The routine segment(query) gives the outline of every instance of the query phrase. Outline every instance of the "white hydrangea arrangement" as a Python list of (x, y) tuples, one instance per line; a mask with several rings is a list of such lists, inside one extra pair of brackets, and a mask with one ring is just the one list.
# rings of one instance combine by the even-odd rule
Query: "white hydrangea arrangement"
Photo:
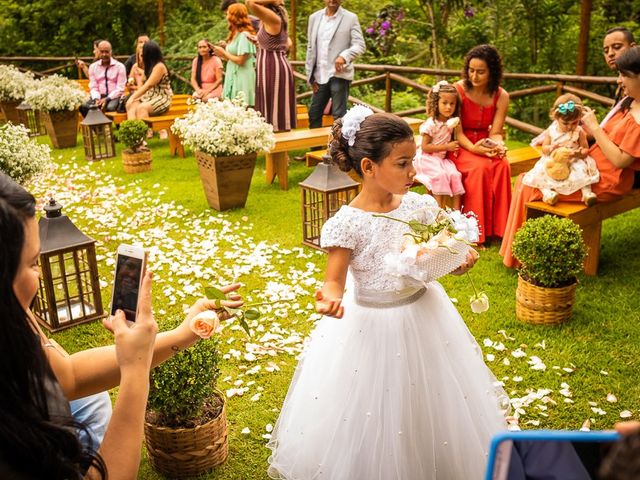
[(70, 80), (58, 75), (53, 75), (34, 82), (34, 86), (26, 92), (25, 98), (26, 102), (30, 104), (33, 109), (48, 112), (54, 112), (67, 110), (72, 111), (77, 110), (84, 101), (88, 100), (88, 95), (78, 83)]
[(241, 96), (234, 99), (221, 101), (213, 99), (205, 103), (198, 103), (195, 109), (182, 118), (176, 119), (171, 130), (182, 139), (183, 144), (195, 151), (199, 151), (214, 156), (222, 156), (245, 155), (261, 151), (268, 151), (275, 146), (275, 138), (272, 126), (255, 110), (246, 106)]
[(7, 102), (21, 102), (25, 97), (25, 92), (30, 89), (31, 86), (34, 82), (34, 75), (30, 72), (23, 72), (14, 66), (12, 65), (0, 65), (0, 101)]
[(51, 165), (50, 146), (37, 143), (34, 139), (30, 138), (28, 129), (21, 125), (14, 125), (9, 123), (0, 126), (0, 170), (8, 175), (17, 182), (22, 184), (34, 176), (34, 175), (43, 171)]

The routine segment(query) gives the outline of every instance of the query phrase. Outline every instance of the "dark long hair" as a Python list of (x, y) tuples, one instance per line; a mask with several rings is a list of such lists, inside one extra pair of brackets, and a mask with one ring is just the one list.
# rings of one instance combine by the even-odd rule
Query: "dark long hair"
[(474, 46), (468, 53), (465, 58), (462, 74), (465, 90), (471, 90), (473, 87), (468, 75), (469, 65), (470, 61), (474, 59), (478, 59), (485, 62), (489, 71), (489, 79), (488, 90), (491, 95), (495, 94), (498, 90), (501, 84), (503, 73), (502, 59), (498, 51), (494, 46), (486, 44)]
[(19, 268), (21, 256), (25, 243), (25, 232), (24, 223), (35, 216), (35, 198), (5, 174), (0, 173), (0, 392), (0, 476), (4, 477), (6, 470), (30, 478), (80, 478), (89, 467), (94, 466), (102, 477), (106, 479), (106, 467), (99, 455), (83, 450), (74, 430), (78, 428), (86, 428), (71, 419), (52, 418), (48, 407), (46, 381), (55, 382), (55, 377), (50, 367), (37, 335), (31, 326), (26, 312), (14, 293), (13, 284)]
[(360, 127), (355, 136), (354, 145), (350, 146), (342, 134), (342, 118), (336, 120), (332, 126), (329, 144), (329, 152), (334, 163), (342, 170), (347, 172), (353, 169), (362, 176), (361, 163), (362, 159), (366, 157), (378, 164), (388, 156), (394, 145), (408, 140), (413, 141), (414, 137), (413, 132), (405, 120), (395, 115), (388, 113), (375, 113), (365, 118), (360, 124)]
[[(632, 76), (636, 76), (640, 74), (640, 47), (635, 46), (625, 50), (616, 60), (615, 64), (617, 69), (620, 74), (627, 77)], [(634, 99), (628, 96), (621, 104), (621, 109), (628, 110), (634, 100), (640, 100), (640, 99)]]
[(159, 46), (155, 41), (150, 40), (144, 43), (142, 54), (143, 58), (145, 75), (147, 79), (150, 77), (152, 71), (156, 64), (160, 63), (164, 63), (163, 55), (161, 50)]
[[(199, 87), (202, 88), (202, 74), (201, 76), (203, 61), (204, 61), (203, 56), (198, 53), (197, 57), (196, 72), (195, 71), (196, 82)], [(197, 41), (198, 45), (201, 41), (206, 41), (204, 42), (209, 43), (207, 39), (201, 39)]]

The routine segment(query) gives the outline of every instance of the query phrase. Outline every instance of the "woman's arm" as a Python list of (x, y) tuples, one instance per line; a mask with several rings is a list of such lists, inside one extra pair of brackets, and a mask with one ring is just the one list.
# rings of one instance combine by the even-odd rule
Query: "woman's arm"
[(504, 90), (502, 90), (496, 106), (496, 110), (489, 134), (489, 137), (494, 140), (501, 142), (503, 141), (503, 136), (504, 126), (507, 115), (509, 103), (509, 94)]
[(551, 145), (551, 141), (550, 134), (546, 133), (541, 147), (542, 151), (545, 155), (549, 155), (554, 149), (552, 143)]
[(281, 19), (279, 15), (268, 7), (270, 5), (282, 6), (284, 4), (283, 0), (246, 0), (246, 5), (254, 15), (261, 20), (267, 33), (274, 35), (279, 34), (281, 29)]
[(250, 56), (250, 54), (236, 55), (232, 54), (225, 49), (219, 46), (213, 46), (215, 52), (219, 57), (224, 58), (236, 64), (241, 66), (245, 64), (247, 60)]
[(589, 147), (585, 131), (580, 128), (579, 133), (579, 140), (578, 138), (579, 147), (578, 151), (576, 155), (579, 158), (583, 159), (587, 156), (589, 151)]
[(160, 82), (162, 78), (168, 71), (166, 66), (162, 63), (157, 63), (154, 67), (149, 77), (142, 86), (136, 90), (129, 100), (128, 103), (139, 99), (142, 95), (155, 86)]
[(338, 247), (332, 247), (329, 251), (324, 283), (321, 289), (316, 292), (316, 312), (339, 318), (343, 316), (343, 309), (341, 303), (345, 285), (347, 271), (352, 251), (349, 249)]
[(604, 130), (600, 126), (593, 110), (588, 107), (584, 107), (584, 112), (582, 117), (582, 121), (584, 125), (592, 135), (605, 156), (616, 168), (625, 168), (631, 165), (635, 160), (635, 158), (622, 150), (609, 138)]

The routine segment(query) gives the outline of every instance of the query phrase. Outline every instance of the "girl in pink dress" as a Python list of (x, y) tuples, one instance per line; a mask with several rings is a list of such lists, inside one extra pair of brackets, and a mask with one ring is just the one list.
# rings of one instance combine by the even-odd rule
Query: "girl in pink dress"
[(446, 157), (448, 152), (458, 153), (458, 142), (452, 139), (452, 135), (459, 129), (458, 106), (458, 94), (454, 86), (445, 81), (441, 81), (436, 84), (428, 94), (426, 107), (429, 118), (421, 126), (419, 131), (422, 136), (421, 146), (417, 150), (413, 163), (417, 173), (415, 179), (427, 187), (441, 208), (445, 208), (445, 196), (453, 197), (453, 208), (459, 211), (461, 204), (461, 197), (465, 192), (462, 183), (461, 175), (453, 162)]

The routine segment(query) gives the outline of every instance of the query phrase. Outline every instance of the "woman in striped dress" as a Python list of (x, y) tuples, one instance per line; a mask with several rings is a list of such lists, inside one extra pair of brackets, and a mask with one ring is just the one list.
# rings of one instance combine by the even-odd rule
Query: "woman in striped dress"
[(147, 79), (144, 84), (137, 89), (129, 98), (126, 105), (128, 119), (141, 119), (162, 114), (170, 108), (173, 94), (170, 84), (169, 71), (164, 63), (162, 53), (158, 44), (152, 41), (148, 41), (143, 45), (142, 56), (144, 67), (145, 75)]
[(286, 131), (296, 128), (296, 104), (293, 72), (287, 58), (287, 53), (289, 45), (288, 33), (288, 19), (283, 0), (247, 0), (246, 4), (261, 21), (261, 26), (257, 34), (258, 50), (256, 66), (256, 88), (255, 109), (261, 113), (269, 123), (273, 125), (275, 131)]

